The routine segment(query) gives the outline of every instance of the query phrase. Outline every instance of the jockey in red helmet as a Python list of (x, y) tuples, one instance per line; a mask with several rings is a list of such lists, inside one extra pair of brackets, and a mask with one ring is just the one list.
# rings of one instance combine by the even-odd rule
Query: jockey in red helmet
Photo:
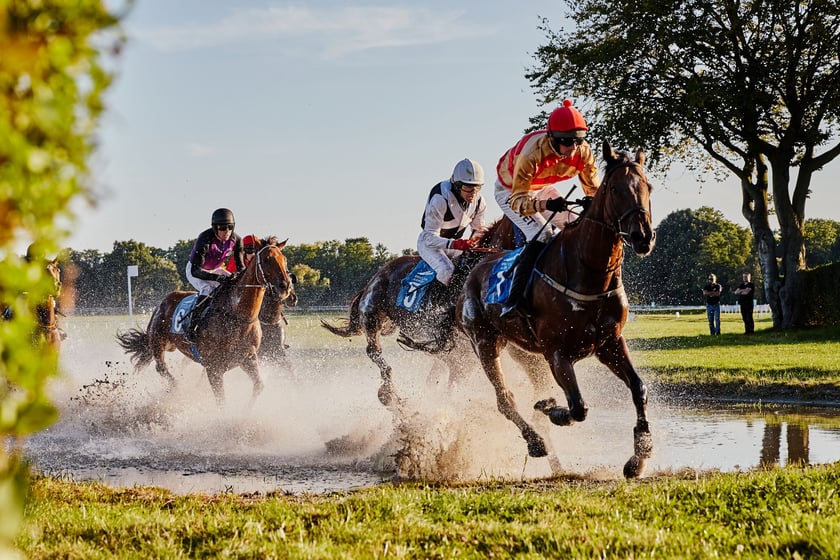
[[(600, 184), (594, 154), (585, 139), (588, 127), (582, 115), (568, 99), (551, 113), (547, 129), (526, 134), (500, 158), (497, 167), (497, 178), (494, 195), (502, 211), (525, 235), (529, 243), (521, 254), (517, 268), (524, 273), (515, 274), (509, 302), (501, 314), (505, 315), (516, 308), (527, 283), (527, 278), (544, 243), (571, 219), (563, 196), (554, 185), (577, 176), (585, 196), (593, 196)], [(540, 239), (533, 239), (541, 229)], [(553, 222), (543, 228), (549, 218)]]

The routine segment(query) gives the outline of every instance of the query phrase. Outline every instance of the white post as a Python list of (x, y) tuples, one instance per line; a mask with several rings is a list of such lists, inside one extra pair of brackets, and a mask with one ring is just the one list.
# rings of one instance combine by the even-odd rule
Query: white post
[(134, 325), (133, 316), (132, 298), (131, 279), (133, 277), (138, 277), (138, 265), (129, 265), (127, 268), (128, 295), (128, 308), (129, 312), (130, 324)]

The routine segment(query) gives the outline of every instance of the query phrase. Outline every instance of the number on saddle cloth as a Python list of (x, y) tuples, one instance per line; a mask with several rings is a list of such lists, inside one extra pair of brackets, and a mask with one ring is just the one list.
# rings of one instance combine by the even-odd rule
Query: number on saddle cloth
[(185, 334), (190, 325), (192, 317), (191, 311), (195, 305), (197, 294), (191, 294), (180, 301), (173, 314), (171, 322), (170, 331), (171, 334)]
[(434, 281), (436, 276), (435, 272), (427, 262), (421, 259), (418, 263), (401, 282), (401, 289), (397, 297), (396, 305), (409, 311), (414, 312), (421, 307), (429, 287)]
[(493, 268), (489, 279), (488, 292), (484, 302), (490, 304), (503, 304), (507, 302), (510, 292), (513, 275), (508, 273), (524, 248), (524, 246), (509, 252), (496, 263)]

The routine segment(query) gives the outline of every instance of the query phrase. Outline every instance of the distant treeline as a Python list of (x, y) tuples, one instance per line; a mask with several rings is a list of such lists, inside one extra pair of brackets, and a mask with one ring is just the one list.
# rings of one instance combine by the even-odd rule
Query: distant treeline
[[(628, 251), (625, 255), (623, 277), (631, 304), (689, 305), (702, 303), (701, 289), (708, 274), (713, 271), (724, 288), (723, 303), (736, 303), (732, 290), (740, 283), (743, 270), (752, 272), (758, 303), (764, 302), (760, 273), (749, 230), (726, 220), (720, 212), (704, 206), (697, 210), (681, 210), (670, 214), (658, 225), (655, 249), (649, 257), (639, 258)], [(193, 241), (182, 240), (166, 250), (152, 247), (136, 241), (115, 241), (111, 252), (64, 250), (60, 258), (64, 271), (64, 284), (77, 309), (127, 308), (127, 266), (139, 266), (139, 276), (132, 279), (133, 307), (139, 311), (153, 309), (170, 290), (191, 288), (185, 278), (185, 268)], [(301, 306), (344, 306), (381, 266), (397, 256), (381, 244), (373, 245), (366, 237), (287, 246), (283, 249), (291, 270), (298, 278), (297, 291)], [(808, 267), (812, 267), (840, 260), (840, 223), (830, 220), (808, 220), (805, 225)]]

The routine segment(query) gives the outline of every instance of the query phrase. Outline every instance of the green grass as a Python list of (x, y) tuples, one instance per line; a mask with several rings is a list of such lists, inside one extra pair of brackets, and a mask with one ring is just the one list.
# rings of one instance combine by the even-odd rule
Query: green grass
[[(46, 478), (36, 478), (26, 513), (26, 527), (16, 543), (28, 558), (173, 558), (196, 557), (243, 558), (687, 558), (727, 557), (750, 558), (840, 558), (840, 463), (821, 466), (796, 466), (738, 473), (678, 473), (635, 481), (597, 482), (567, 478), (521, 483), (488, 482), (460, 486), (386, 485), (361, 491), (318, 496), (260, 495), (179, 496), (153, 488), (113, 489), (97, 483), (76, 483)], [(651, 386), (667, 391), (684, 389), (720, 397), (753, 398), (814, 396), (840, 401), (840, 328), (791, 332), (773, 332), (768, 319), (759, 320), (755, 336), (743, 336), (738, 316), (724, 316), (723, 336), (709, 337), (704, 315), (641, 315), (625, 329), (635, 363)], [(338, 349), (342, 357), (363, 354), (363, 339), (341, 340), (320, 328), (317, 317), (291, 316), (289, 340), (302, 353)]]
[(645, 378), (668, 390), (683, 392), (690, 388), (693, 394), (704, 393), (710, 396), (765, 400), (777, 398), (810, 401), (840, 401), (840, 327), (792, 331), (775, 331), (769, 316), (756, 321), (756, 334), (748, 336), (743, 334), (743, 326), (739, 315), (723, 315), (722, 336), (709, 336), (705, 315), (639, 315), (636, 321), (627, 322), (624, 333), (630, 347), (634, 362), (641, 370)]
[(840, 501), (840, 464), (816, 467), (777, 469), (761, 472), (647, 479), (641, 482), (591, 483), (568, 478), (517, 484), (494, 484), (442, 487), (408, 484), (326, 496), (174, 496), (165, 491), (142, 488), (118, 490), (94, 483), (76, 484), (48, 479), (37, 479), (27, 513), (28, 527), (17, 543), (29, 558), (168, 558), (191, 557), (245, 558), (631, 558), (697, 558), (716, 557), (763, 558), (838, 558), (840, 554)]

